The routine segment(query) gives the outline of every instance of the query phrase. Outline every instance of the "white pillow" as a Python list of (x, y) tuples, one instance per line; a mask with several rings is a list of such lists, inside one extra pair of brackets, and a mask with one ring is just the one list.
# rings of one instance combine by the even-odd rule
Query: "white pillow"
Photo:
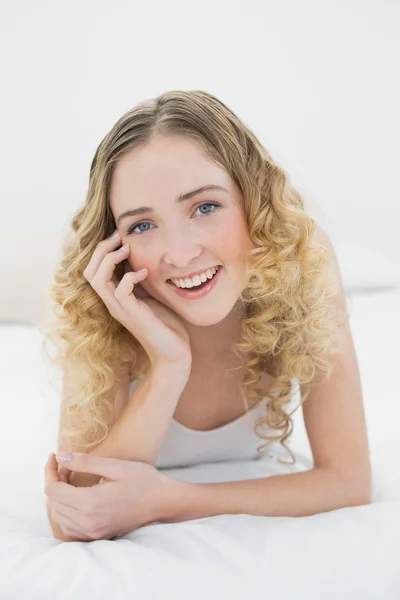
[(65, 234), (58, 231), (51, 232), (34, 227), (32, 234), (24, 231), (15, 245), (15, 234), (4, 231), (1, 232), (0, 241), (0, 279), (1, 283), (0, 302), (0, 322), (35, 323), (43, 319), (52, 318), (52, 303), (48, 297), (48, 293), (53, 282), (53, 274), (60, 259), (62, 240)]
[[(14, 234), (4, 231), (0, 235), (0, 280), (1, 284), (0, 301), (0, 322), (35, 323), (52, 316), (52, 305), (48, 295), (53, 279), (53, 275), (61, 254), (61, 243), (65, 236), (65, 231), (57, 231), (51, 232), (35, 229), (31, 236), (25, 231), (17, 246), (14, 241)], [(382, 289), (400, 287), (400, 268), (390, 259), (376, 250), (363, 244), (340, 242), (335, 243), (330, 235), (336, 252), (346, 292)]]
[(400, 288), (400, 265), (386, 255), (372, 247), (361, 243), (336, 242), (331, 238), (335, 249), (342, 277), (344, 287), (346, 292), (350, 293), (384, 289), (391, 289)]

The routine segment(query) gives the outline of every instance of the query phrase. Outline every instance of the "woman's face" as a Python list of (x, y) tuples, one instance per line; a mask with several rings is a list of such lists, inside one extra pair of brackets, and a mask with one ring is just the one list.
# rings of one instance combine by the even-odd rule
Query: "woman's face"
[[(208, 158), (200, 146), (193, 141), (183, 137), (154, 138), (146, 147), (136, 148), (118, 162), (113, 173), (110, 192), (110, 203), (122, 244), (129, 243), (131, 249), (128, 261), (134, 272), (146, 266), (149, 275), (139, 284), (148, 294), (172, 309), (184, 319), (195, 325), (212, 325), (222, 320), (231, 312), (245, 284), (245, 261), (247, 252), (253, 246), (248, 234), (241, 192), (227, 173)], [(167, 281), (173, 278), (182, 278), (194, 272), (222, 264), (217, 283), (210, 293), (199, 299), (185, 298), (177, 294)], [(222, 190), (207, 190), (179, 202), (179, 196), (208, 185), (221, 186)], [(140, 209), (140, 214), (123, 214)]]

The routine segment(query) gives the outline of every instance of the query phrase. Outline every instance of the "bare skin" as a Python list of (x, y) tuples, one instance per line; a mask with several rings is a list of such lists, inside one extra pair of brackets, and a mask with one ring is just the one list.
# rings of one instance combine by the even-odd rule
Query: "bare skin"
[[(239, 366), (238, 358), (231, 351), (232, 345), (239, 340), (243, 313), (240, 296), (246, 281), (246, 256), (253, 244), (248, 232), (242, 193), (228, 173), (208, 156), (201, 147), (192, 140), (180, 137), (152, 139), (146, 146), (136, 148), (118, 162), (113, 174), (110, 191), (110, 206), (123, 244), (128, 243), (131, 248), (127, 262), (134, 272), (146, 266), (149, 275), (139, 284), (147, 294), (171, 309), (181, 317), (189, 335), (192, 358), (191, 375), (178, 403), (174, 419), (193, 429), (212, 429), (233, 420), (245, 412), (245, 407), (239, 391), (239, 382), (243, 376), (242, 372), (227, 373), (226, 368)], [(166, 280), (179, 277), (216, 265), (223, 265), (218, 284), (210, 294), (198, 300), (184, 298), (175, 293)], [(224, 190), (206, 190), (182, 202), (176, 202), (178, 196), (210, 184)], [(134, 215), (122, 215), (143, 206), (153, 209)], [(267, 390), (272, 379), (265, 374), (263, 385)], [(217, 208), (209, 205), (216, 202)]]
[[(246, 254), (254, 246), (249, 236), (244, 210), (242, 194), (226, 171), (211, 161), (197, 144), (185, 138), (153, 139), (147, 146), (134, 149), (117, 163), (111, 182), (110, 206), (123, 244), (129, 243), (130, 251), (127, 261), (134, 272), (146, 266), (149, 275), (139, 284), (147, 294), (176, 312), (183, 320), (189, 334), (193, 363), (204, 361), (214, 363), (227, 356), (231, 343), (238, 339), (243, 315), (239, 297), (246, 280)], [(216, 265), (223, 265), (218, 285), (211, 294), (196, 300), (183, 298), (174, 292), (167, 280), (173, 277), (180, 277)], [(179, 203), (175, 200), (181, 195), (209, 184), (221, 186), (227, 191), (207, 190)], [(132, 216), (121, 216), (143, 206), (154, 209)], [(218, 203), (218, 208), (212, 207), (209, 203)]]
[[(211, 377), (209, 371), (205, 376), (204, 372), (196, 371), (191, 375), (181, 396), (174, 414), (174, 419), (184, 426), (194, 430), (205, 431), (217, 428), (236, 420), (246, 412), (243, 400), (239, 392), (240, 377), (235, 373), (231, 373), (218, 377)], [(272, 386), (273, 380), (272, 376), (265, 373), (257, 387), (266, 391)], [(249, 408), (253, 406), (252, 401), (248, 400)]]

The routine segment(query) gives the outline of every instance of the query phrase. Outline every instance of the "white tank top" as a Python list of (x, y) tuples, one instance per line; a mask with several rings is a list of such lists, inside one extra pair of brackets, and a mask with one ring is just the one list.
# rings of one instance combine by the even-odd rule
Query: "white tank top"
[[(178, 422), (172, 417), (165, 439), (160, 449), (156, 463), (156, 468), (170, 468), (187, 466), (204, 462), (211, 462), (231, 460), (243, 460), (260, 458), (261, 454), (256, 449), (268, 441), (261, 438), (254, 432), (254, 427), (257, 417), (266, 415), (266, 404), (269, 400), (266, 396), (255, 406), (238, 418), (227, 424), (211, 430), (202, 431), (190, 429)], [(291, 398), (285, 409), (291, 411), (300, 400), (300, 390), (297, 379), (293, 378), (291, 382), (292, 386)], [(140, 381), (135, 380), (130, 383), (130, 394), (132, 395)], [(262, 432), (276, 436), (278, 431), (270, 429), (263, 429)]]

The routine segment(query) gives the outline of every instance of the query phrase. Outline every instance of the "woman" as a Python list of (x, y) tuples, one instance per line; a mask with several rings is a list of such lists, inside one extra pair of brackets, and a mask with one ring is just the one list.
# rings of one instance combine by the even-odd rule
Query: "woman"
[[(157, 98), (143, 102), (122, 116), (101, 142), (92, 161), (87, 199), (72, 220), (73, 238), (66, 243), (52, 290), (59, 313), (46, 338), (60, 341), (54, 361), (65, 374), (59, 450), (77, 450), (93, 456), (145, 465), (144, 479), (150, 490), (166, 478), (158, 471), (168, 439), (173, 440), (179, 424), (189, 432), (220, 432), (248, 415), (255, 434), (268, 443), (255, 449), (260, 457), (268, 445), (277, 440), (293, 456), (286, 444), (292, 430), (291, 414), (284, 409), (292, 399), (293, 381), (299, 381), (306, 427), (310, 440), (315, 466), (303, 506), (294, 505), (283, 514), (308, 514), (329, 509), (325, 501), (312, 505), (307, 498), (316, 498), (316, 490), (327, 490), (327, 475), (331, 486), (351, 482), (351, 495), (336, 497), (333, 507), (369, 497), (369, 464), (359, 376), (336, 258), (327, 235), (304, 210), (304, 203), (287, 176), (252, 133), (219, 99), (202, 91), (168, 91)], [(82, 534), (77, 509), (56, 500), (55, 483), (78, 488), (89, 486), (93, 494), (108, 486), (106, 471), (91, 471), (93, 462), (63, 470), (51, 455), (46, 470), (46, 484), (54, 523), (63, 524), (64, 539), (99, 539)], [(107, 531), (108, 538), (149, 520), (137, 518)], [(159, 511), (150, 517), (195, 518), (190, 512)], [(220, 438), (214, 437), (206, 459), (218, 458)], [(251, 514), (271, 514), (260, 498), (261, 509), (250, 503)], [(184, 459), (189, 437), (174, 453)], [(348, 418), (348, 434), (338, 431), (342, 419)], [(349, 462), (348, 454), (357, 449), (357, 464)], [(240, 429), (234, 439), (240, 456)], [(335, 432), (330, 438), (327, 433), (327, 419)], [(214, 510), (230, 512), (226, 503)], [(341, 436), (341, 452), (333, 443)], [(141, 383), (132, 396), (131, 384)], [(238, 503), (239, 512), (248, 506)]]

